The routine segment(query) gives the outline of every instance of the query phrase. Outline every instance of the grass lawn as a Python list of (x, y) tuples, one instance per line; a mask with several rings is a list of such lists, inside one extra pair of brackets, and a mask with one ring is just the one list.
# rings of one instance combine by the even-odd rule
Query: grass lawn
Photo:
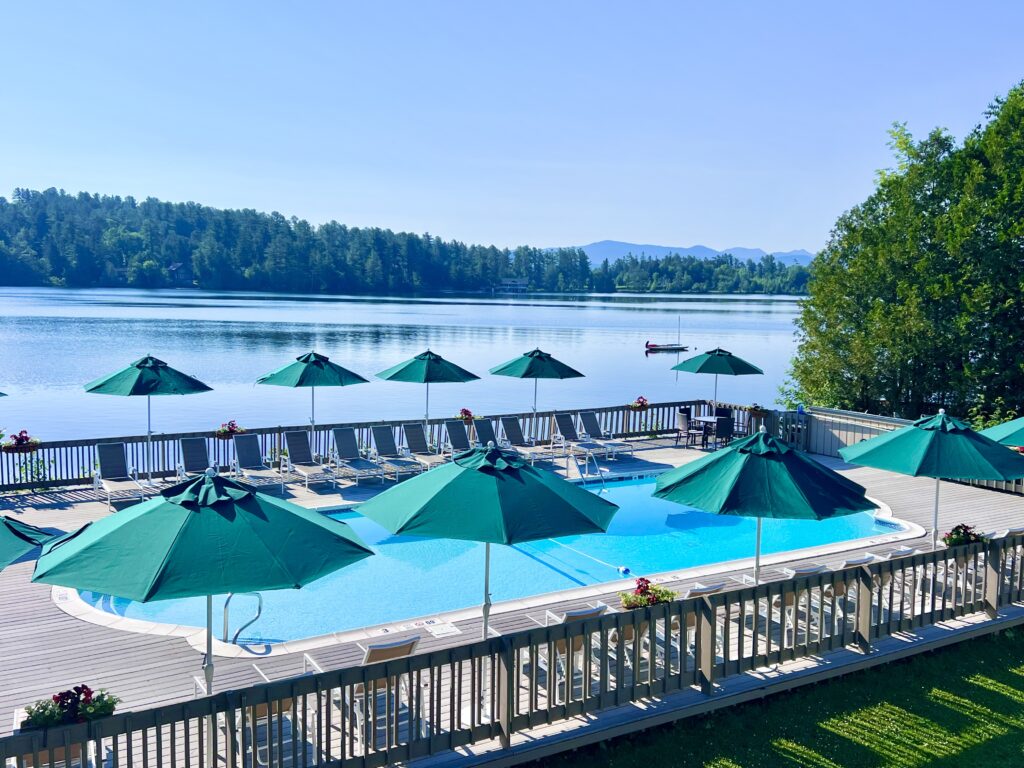
[(544, 768), (670, 768), (676, 766), (716, 768), (747, 768), (803, 766), (810, 768), (965, 768), (971, 766), (1024, 766), (1024, 632), (1010, 630), (1002, 634), (969, 641), (941, 650), (787, 693), (590, 747), (543, 761)]

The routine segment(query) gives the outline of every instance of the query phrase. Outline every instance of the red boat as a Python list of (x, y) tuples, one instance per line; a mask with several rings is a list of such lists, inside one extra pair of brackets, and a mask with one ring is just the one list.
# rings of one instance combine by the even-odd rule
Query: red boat
[(653, 344), (648, 340), (645, 344), (645, 350), (648, 352), (683, 352), (688, 351), (688, 346), (676, 344)]

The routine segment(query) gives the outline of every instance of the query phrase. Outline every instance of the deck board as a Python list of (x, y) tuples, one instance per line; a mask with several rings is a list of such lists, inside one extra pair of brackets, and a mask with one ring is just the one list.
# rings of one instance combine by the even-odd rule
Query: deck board
[[(0, 719), (0, 736), (11, 731), (13, 709), (63, 688), (83, 682), (110, 690), (123, 698), (122, 709), (136, 709), (188, 699), (193, 696), (193, 676), (201, 676), (202, 656), (182, 638), (134, 633), (84, 622), (59, 611), (50, 598), (50, 586), (29, 583), (32, 561), (22, 561), (0, 573)], [(935, 481), (927, 478), (912, 478), (872, 469), (853, 467), (833, 458), (818, 457), (824, 463), (865, 486), (870, 495), (889, 505), (896, 517), (930, 528)], [(942, 486), (942, 527), (965, 521), (987, 531), (1024, 525), (1024, 496), (944, 482)], [(107, 514), (105, 503), (98, 502), (90, 490), (71, 489), (50, 493), (0, 497), (0, 512), (43, 527), (67, 531)], [(261, 680), (251, 665), (254, 661), (273, 679), (291, 677), (302, 672), (302, 653), (260, 658), (216, 658), (218, 690), (257, 684)], [(638, 473), (677, 465), (704, 455), (697, 450), (672, 447), (671, 441), (638, 440), (636, 458), (602, 462), (610, 471)], [(601, 599), (611, 605), (618, 604), (614, 592), (595, 598), (560, 600), (556, 597), (549, 606), (492, 614), (492, 626), (502, 634), (532, 628), (545, 609), (563, 610)], [(290, 499), (308, 507), (325, 507), (364, 499), (380, 490), (375, 482), (359, 486), (343, 485), (336, 494), (326, 489), (292, 489)], [(482, 622), (476, 617), (456, 622), (462, 634), (442, 639), (423, 633), (419, 650), (432, 652), (478, 637)], [(324, 669), (360, 663), (361, 652), (354, 642), (316, 649), (312, 654)], [(697, 579), (689, 578), (668, 584), (671, 588), (685, 592)], [(862, 552), (863, 548), (825, 559), (832, 563)], [(926, 548), (926, 537), (906, 544)], [(894, 545), (869, 548), (882, 554)]]

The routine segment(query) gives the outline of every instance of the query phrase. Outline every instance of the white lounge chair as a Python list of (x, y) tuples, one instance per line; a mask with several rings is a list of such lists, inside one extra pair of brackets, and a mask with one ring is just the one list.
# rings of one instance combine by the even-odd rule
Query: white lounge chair
[(335, 447), (330, 459), (339, 472), (343, 472), (353, 475), (357, 483), (361, 478), (378, 478), (383, 484), (384, 478), (384, 470), (378, 463), (363, 457), (360, 452), (354, 428), (350, 427), (333, 428), (332, 431)]
[(112, 499), (114, 494), (126, 492), (141, 500), (144, 495), (144, 489), (139, 481), (136, 469), (128, 466), (126, 447), (124, 443), (101, 443), (96, 446), (97, 458), (99, 467), (95, 472), (93, 478), (93, 485), (96, 492), (105, 492), (108, 509), (112, 509)]
[(258, 436), (254, 434), (237, 434), (231, 439), (234, 448), (233, 473), (238, 481), (254, 487), (259, 487), (272, 484), (279, 486), (279, 491), (283, 496), (284, 490), (285, 478), (283, 473), (269, 465), (263, 455)]
[(284, 436), (288, 453), (285, 465), (281, 468), (288, 473), (299, 477), (308, 490), (311, 483), (326, 482), (331, 483), (332, 487), (336, 487), (336, 476), (330, 465), (316, 460), (313, 456), (309, 440), (309, 434), (306, 430), (285, 432)]
[(402, 455), (396, 444), (392, 427), (385, 424), (371, 427), (372, 436), (378, 460), (386, 472), (390, 470), (394, 473), (395, 481), (398, 482), (402, 473), (413, 475), (422, 472), (425, 468), (423, 464), (415, 459)]

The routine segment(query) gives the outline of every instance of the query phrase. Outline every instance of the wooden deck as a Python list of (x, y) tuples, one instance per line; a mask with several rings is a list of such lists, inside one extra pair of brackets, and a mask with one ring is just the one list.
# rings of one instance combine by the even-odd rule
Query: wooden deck
[[(192, 698), (194, 675), (200, 675), (201, 656), (183, 638), (130, 632), (87, 623), (67, 615), (51, 602), (49, 586), (28, 583), (32, 562), (15, 563), (0, 574), (0, 681), (0, 714), (0, 735), (10, 733), (13, 709), (63, 688), (83, 682), (114, 692), (123, 699), (121, 709), (137, 709)], [(965, 521), (987, 531), (1024, 525), (1024, 497), (944, 482), (942, 490), (942, 526)], [(53, 493), (0, 498), (0, 512), (42, 526), (66, 531), (108, 513), (104, 503), (97, 502), (91, 491), (65, 490)], [(911, 478), (871, 469), (850, 467), (835, 459), (822, 460), (867, 487), (869, 494), (890, 506), (895, 516), (928, 528), (931, 523), (934, 480)], [(267, 657), (217, 658), (217, 690), (240, 688), (261, 682), (251, 663), (257, 661), (263, 671), (275, 679), (294, 676), (304, 671), (301, 652)], [(651, 471), (681, 464), (702, 455), (696, 450), (673, 447), (671, 441), (637, 441), (637, 456), (603, 463), (610, 471), (627, 473)], [(312, 508), (362, 500), (380, 488), (367, 483), (361, 487), (344, 486), (336, 493), (292, 489), (292, 500)], [(324, 669), (358, 664), (362, 654), (354, 642), (316, 649), (315, 658)], [(427, 651), (463, 643), (479, 635), (481, 621), (475, 617), (456, 623), (462, 634), (440, 639), (423, 633), (420, 650)], [(495, 613), (491, 624), (501, 633), (537, 626), (531, 617), (543, 612), (544, 607)], [(554, 601), (550, 607), (575, 607), (587, 601)], [(668, 584), (681, 591), (692, 585), (694, 578)], [(613, 606), (617, 602), (613, 592), (599, 598)], [(906, 543), (926, 548), (927, 538)], [(844, 555), (826, 557), (826, 562), (843, 560)]]

